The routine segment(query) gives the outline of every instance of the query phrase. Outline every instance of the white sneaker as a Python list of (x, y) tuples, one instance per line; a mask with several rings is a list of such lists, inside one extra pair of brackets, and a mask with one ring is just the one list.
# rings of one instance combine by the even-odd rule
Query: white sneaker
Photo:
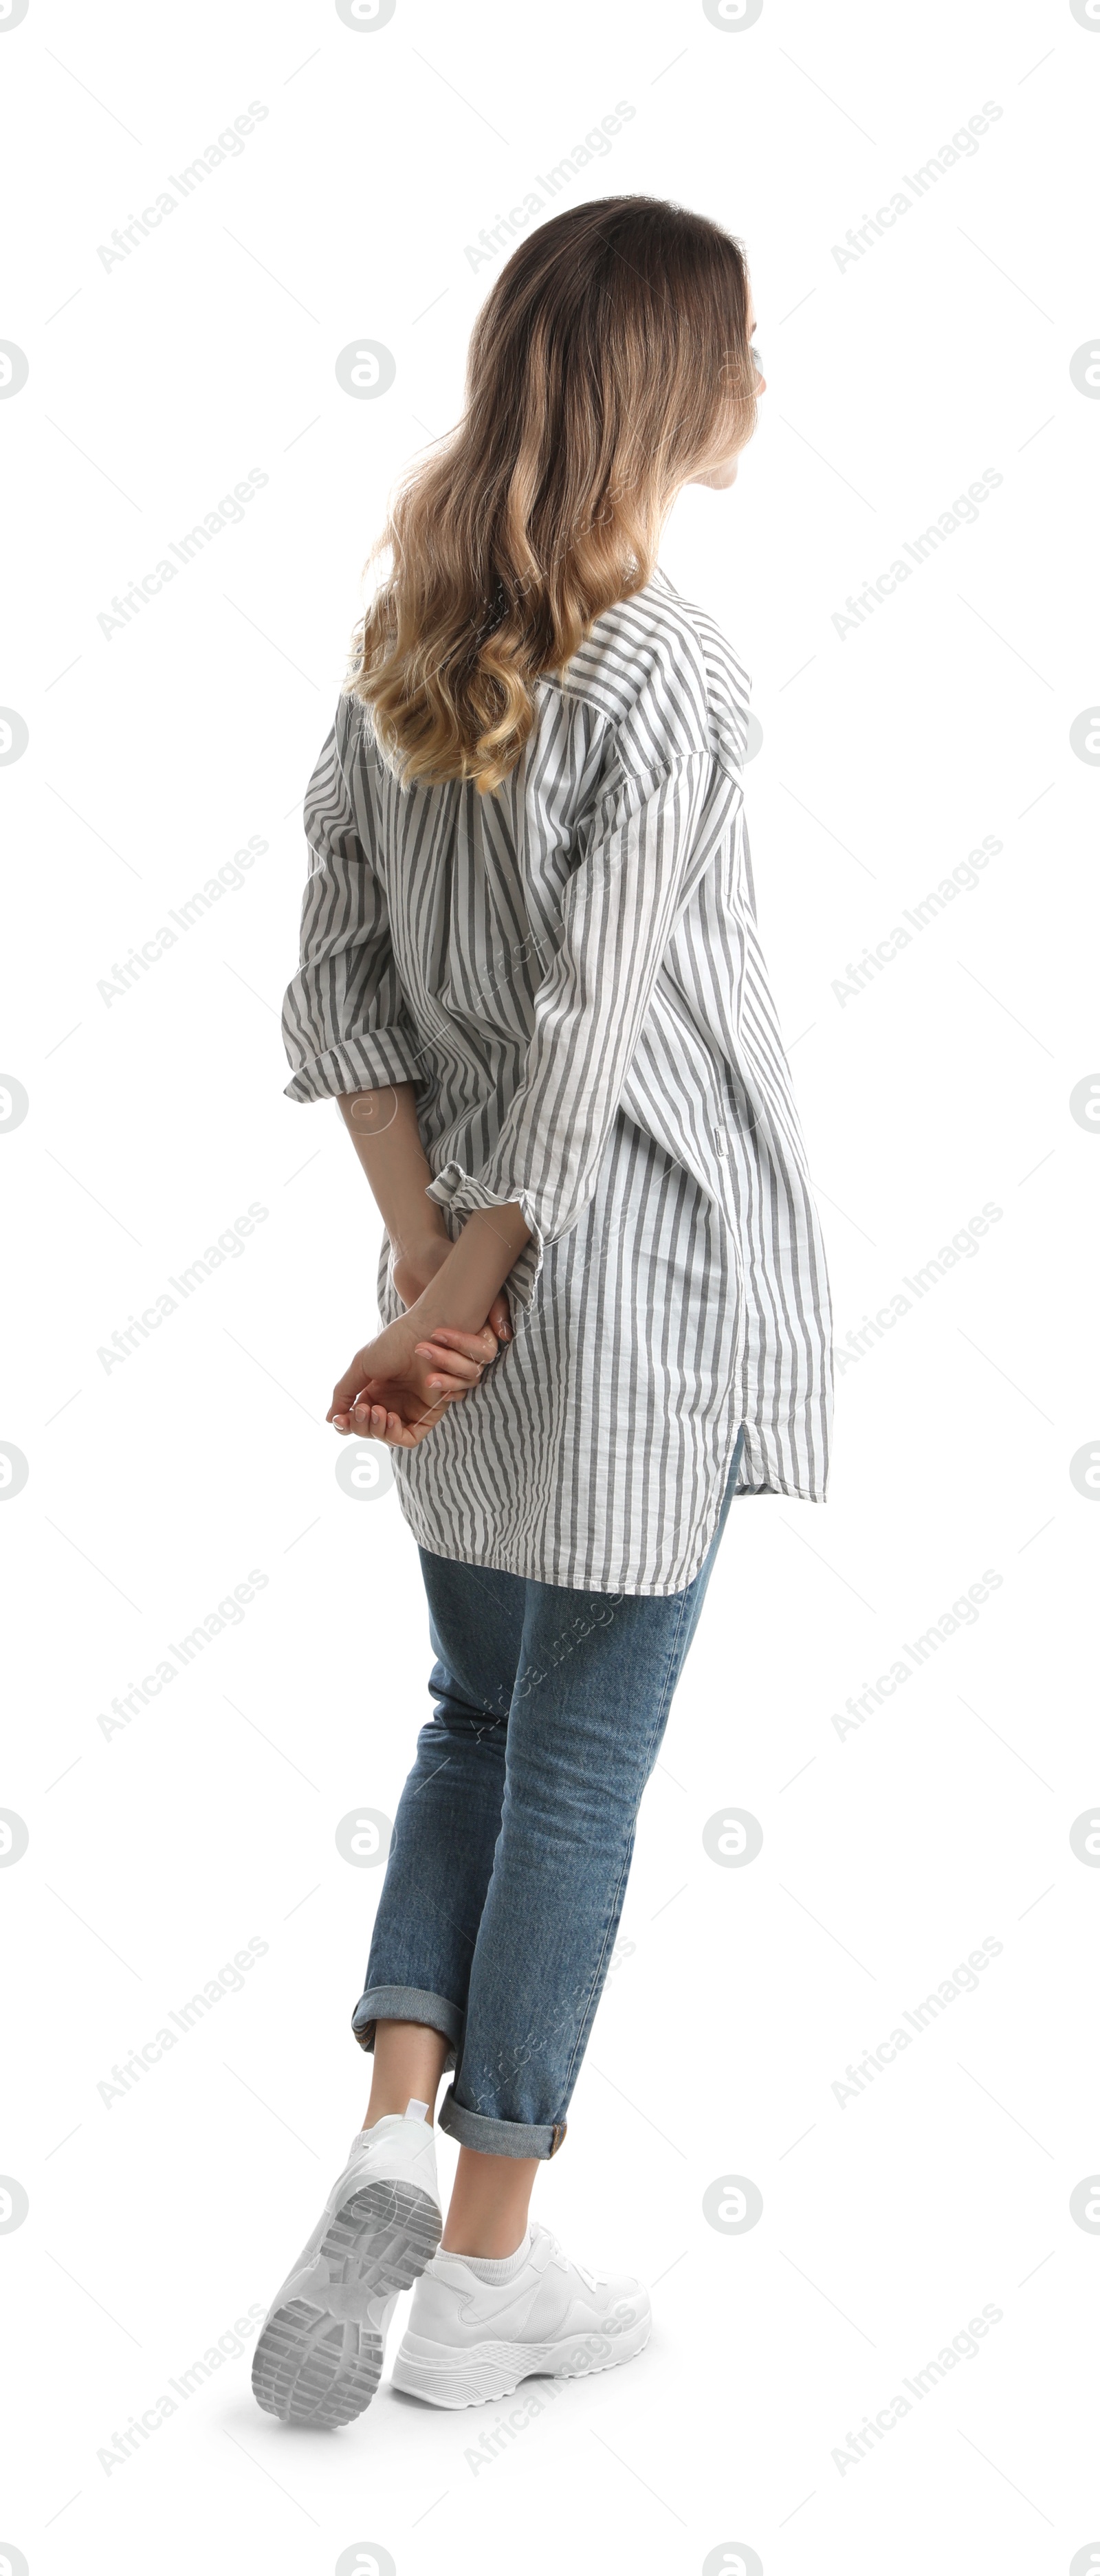
[(403, 2115), (388, 2115), (354, 2137), (348, 2161), (329, 2194), (319, 2222), (273, 2302), (258, 2341), (252, 2367), (252, 2390), (260, 2406), (285, 2422), (327, 2429), (349, 2422), (369, 2404), (380, 2378), (385, 2337), (399, 2293), (419, 2278), (438, 2244), (442, 2223), (436, 2172), (434, 2131), (426, 2118), (426, 2106), (416, 2103)]
[(408, 2328), (394, 2363), (393, 2386), (442, 2407), (459, 2408), (512, 2393), (522, 2379), (534, 2375), (572, 2378), (607, 2369), (632, 2358), (646, 2346), (652, 2325), (648, 2292), (634, 2277), (593, 2274), (569, 2258), (546, 2227), (532, 2226), (528, 2256), (518, 2271), (501, 2284), (482, 2281), (462, 2256), (438, 2251), (416, 2286)]

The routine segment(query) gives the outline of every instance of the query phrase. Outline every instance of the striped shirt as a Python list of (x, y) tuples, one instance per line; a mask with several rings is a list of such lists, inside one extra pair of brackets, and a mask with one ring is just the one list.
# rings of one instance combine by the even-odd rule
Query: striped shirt
[[(310, 867), (303, 903), (300, 968), (286, 992), (283, 1025), (294, 1102), (412, 1081), (435, 1200), (454, 1239), (471, 1210), (517, 1202), (532, 1236), (506, 1281), (515, 1332), (474, 1392), (450, 1407), (419, 1448), (391, 1453), (401, 1509), (419, 1544), (442, 1556), (594, 1592), (664, 1596), (692, 1582), (713, 1540), (740, 1426), (746, 1430), (737, 1490), (825, 1498), (832, 1392), (829, 1289), (823, 1245), (758, 930), (742, 788), (750, 681), (718, 629), (658, 571), (644, 590), (602, 615), (564, 673), (537, 681), (537, 721), (515, 771), (484, 799), (470, 783), (401, 786), (360, 700), (343, 696), (304, 799)], [(383, 1323), (401, 1313), (384, 1234), (377, 1275)]]

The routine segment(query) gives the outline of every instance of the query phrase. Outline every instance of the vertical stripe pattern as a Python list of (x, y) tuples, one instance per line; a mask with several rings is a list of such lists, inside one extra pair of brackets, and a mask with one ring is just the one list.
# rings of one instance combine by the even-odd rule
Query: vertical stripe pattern
[[(471, 1210), (518, 1201), (532, 1237), (506, 1282), (516, 1332), (475, 1393), (452, 1407), (418, 1450), (391, 1453), (402, 1511), (420, 1544), (439, 1554), (597, 1593), (670, 1594), (694, 1580), (714, 1534), (739, 1428), (746, 1427), (739, 1488), (825, 1498), (832, 1396), (830, 1299), (825, 1257), (786, 1060), (759, 942), (742, 787), (750, 682), (718, 628), (658, 571), (646, 589), (601, 617), (562, 678), (540, 680), (538, 721), (515, 772), (490, 798), (461, 782), (403, 788), (378, 746), (361, 702), (342, 698), (304, 801), (310, 864), (303, 903), (300, 966), (286, 993), (282, 1025), (296, 1102), (412, 1080), (432, 1184), (453, 1238)], [(401, 1312), (383, 1237), (377, 1288), (384, 1323)]]

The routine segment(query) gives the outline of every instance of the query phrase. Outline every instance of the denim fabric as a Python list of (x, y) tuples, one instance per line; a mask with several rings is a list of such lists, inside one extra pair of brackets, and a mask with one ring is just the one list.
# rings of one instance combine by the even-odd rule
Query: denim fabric
[(448, 2036), (454, 2079), (441, 2107), (438, 2124), (461, 2142), (486, 2152), (545, 2157), (556, 2152), (615, 1941), (633, 1851), (639, 1802), (656, 1758), (734, 1495), (742, 1444), (738, 1439), (710, 1553), (693, 1582), (676, 1595), (632, 1596), (586, 1592), (454, 1561), (420, 1549), (435, 1662), (429, 1683), (436, 1711), (419, 1735), (416, 1759), (400, 1799), (362, 1996), (352, 2017), (356, 2037), (369, 2050), (378, 2018), (427, 2023)]

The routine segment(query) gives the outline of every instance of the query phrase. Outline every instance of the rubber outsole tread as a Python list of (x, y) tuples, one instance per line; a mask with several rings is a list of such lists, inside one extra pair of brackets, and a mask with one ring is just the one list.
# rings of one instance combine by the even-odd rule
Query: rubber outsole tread
[[(371, 2325), (333, 2316), (305, 2299), (290, 2299), (267, 2319), (258, 2340), (252, 2366), (252, 2391), (260, 2407), (285, 2423), (334, 2430), (353, 2420), (368, 2407), (381, 2378), (383, 2339)], [(367, 2297), (384, 2297), (411, 2287), (435, 2253), (441, 2231), (440, 2211), (427, 2193), (412, 2185), (382, 2181), (366, 2184), (337, 2210), (318, 2249), (334, 2285), (362, 2288)]]

